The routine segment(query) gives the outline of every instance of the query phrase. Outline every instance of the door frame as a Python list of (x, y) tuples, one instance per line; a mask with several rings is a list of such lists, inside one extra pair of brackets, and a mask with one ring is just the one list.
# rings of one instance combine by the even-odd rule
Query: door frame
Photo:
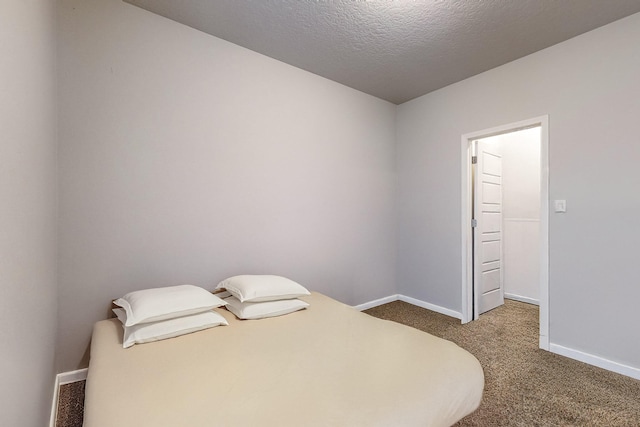
[(473, 306), (475, 302), (473, 297), (472, 238), (471, 220), (473, 215), (471, 198), (472, 194), (471, 143), (475, 140), (539, 126), (541, 128), (540, 185), (540, 252), (539, 256), (540, 276), (539, 292), (540, 314), (539, 324), (540, 328), (539, 347), (549, 351), (549, 116), (545, 115), (462, 135), (461, 140), (461, 204), (462, 208), (461, 223), (462, 277), (462, 323), (466, 323), (476, 319), (472, 318)]

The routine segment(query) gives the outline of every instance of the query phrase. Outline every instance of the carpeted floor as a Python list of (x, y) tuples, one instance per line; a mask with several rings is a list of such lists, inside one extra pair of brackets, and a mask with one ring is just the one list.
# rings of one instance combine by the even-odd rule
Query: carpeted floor
[[(640, 381), (626, 377), (543, 351), (538, 349), (538, 310), (536, 306), (508, 300), (505, 305), (482, 315), (478, 321), (462, 326), (458, 320), (399, 301), (367, 310), (368, 314), (408, 325), (454, 342), (474, 354), (483, 366), (485, 374), (485, 390), (482, 404), (478, 410), (459, 422), (456, 426), (623, 426), (640, 427)], [(84, 381), (61, 386), (57, 427), (81, 427), (84, 393)]]
[(483, 367), (485, 375), (485, 390), (482, 404), (478, 410), (459, 422), (458, 426), (640, 426), (640, 381), (617, 374), (538, 349), (538, 306), (507, 300), (505, 305), (482, 315), (478, 321), (463, 325), (458, 320), (398, 301), (364, 311), (371, 315), (405, 324), (454, 342), (476, 356)]
[(85, 388), (85, 381), (79, 381), (60, 386), (58, 406), (56, 420), (56, 427), (82, 427), (83, 423), (84, 392)]

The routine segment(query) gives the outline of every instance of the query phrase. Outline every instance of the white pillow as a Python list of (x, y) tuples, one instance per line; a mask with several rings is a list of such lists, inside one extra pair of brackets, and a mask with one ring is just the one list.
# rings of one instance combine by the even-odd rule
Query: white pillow
[(191, 285), (181, 285), (170, 287), (149, 289), (131, 292), (113, 302), (126, 311), (126, 326), (132, 326), (138, 324), (159, 321), (203, 312), (227, 304), (224, 301), (202, 288)]
[(113, 311), (122, 323), (124, 331), (123, 342), (123, 348), (128, 348), (136, 344), (151, 342), (170, 338), (222, 325), (229, 325), (224, 317), (216, 312), (210, 311), (172, 319), (155, 322), (138, 324), (133, 326), (125, 326), (127, 318), (126, 313), (124, 309), (113, 309)]
[(309, 306), (309, 304), (298, 299), (294, 299), (260, 302), (240, 302), (236, 297), (230, 297), (226, 300), (228, 303), (225, 307), (240, 319), (259, 319), (283, 315), (303, 309)]
[(301, 285), (289, 279), (280, 276), (266, 275), (239, 275), (224, 280), (217, 285), (216, 289), (224, 288), (228, 291), (241, 302), (258, 302), (297, 298), (297, 297), (310, 294), (308, 290)]

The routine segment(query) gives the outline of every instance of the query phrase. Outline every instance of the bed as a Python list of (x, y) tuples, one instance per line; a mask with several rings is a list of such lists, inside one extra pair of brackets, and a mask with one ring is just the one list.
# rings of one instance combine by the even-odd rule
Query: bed
[(453, 343), (400, 324), (375, 318), (317, 292), (302, 298), (311, 305), (307, 309), (283, 316), (266, 319), (241, 321), (222, 308), (216, 309), (230, 324), (166, 340), (122, 349), (122, 326), (117, 319), (102, 320), (94, 325), (85, 398), (84, 427), (237, 426), (449, 426), (476, 409), (481, 400), (484, 383), (483, 371), (476, 358)]

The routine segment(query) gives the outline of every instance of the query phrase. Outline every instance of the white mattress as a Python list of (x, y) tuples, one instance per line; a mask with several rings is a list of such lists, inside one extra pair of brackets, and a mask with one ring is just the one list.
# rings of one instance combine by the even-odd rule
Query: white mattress
[(216, 309), (229, 320), (229, 325), (157, 342), (122, 349), (122, 327), (116, 319), (101, 321), (94, 326), (85, 401), (84, 427), (237, 426), (449, 426), (476, 409), (481, 401), (484, 382), (482, 367), (474, 356), (452, 343), (406, 326), (372, 317), (320, 294), (302, 298), (311, 304), (308, 309), (281, 317), (241, 322), (224, 309)]

